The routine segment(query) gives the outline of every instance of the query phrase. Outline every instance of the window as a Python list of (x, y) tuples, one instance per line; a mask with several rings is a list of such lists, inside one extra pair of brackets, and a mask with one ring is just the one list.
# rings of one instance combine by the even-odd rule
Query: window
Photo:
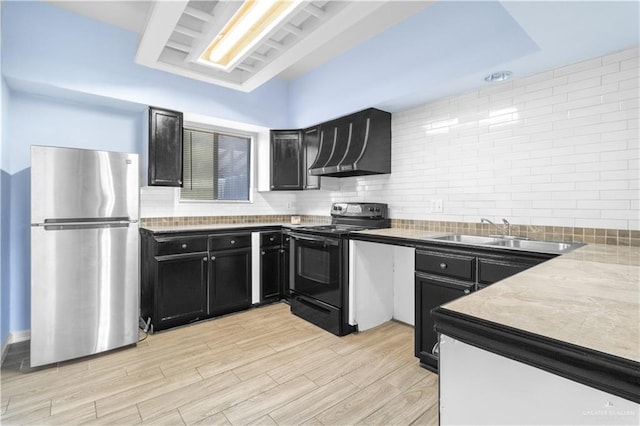
[(250, 169), (251, 137), (228, 134), (205, 130), (184, 128), (183, 186), (180, 191), (180, 200), (185, 201), (210, 201), (214, 200), (237, 201), (250, 201)]

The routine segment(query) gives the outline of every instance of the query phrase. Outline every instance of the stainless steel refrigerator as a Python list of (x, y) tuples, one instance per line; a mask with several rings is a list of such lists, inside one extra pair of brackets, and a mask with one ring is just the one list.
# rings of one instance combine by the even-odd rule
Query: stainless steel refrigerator
[(135, 343), (138, 339), (139, 287), (139, 244), (138, 240), (139, 190), (138, 155), (134, 154), (43, 146), (31, 146), (31, 366), (44, 365), (88, 355)]

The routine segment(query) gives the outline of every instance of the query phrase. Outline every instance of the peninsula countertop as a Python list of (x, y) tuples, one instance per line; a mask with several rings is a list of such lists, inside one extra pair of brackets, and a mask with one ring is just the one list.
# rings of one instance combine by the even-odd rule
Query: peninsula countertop
[[(538, 335), (640, 363), (640, 248), (608, 245), (588, 244), (503, 280), (486, 288), (443, 305), (445, 309)], [(411, 229), (389, 228), (357, 232), (391, 242), (395, 239), (425, 243), (425, 238), (447, 233)]]

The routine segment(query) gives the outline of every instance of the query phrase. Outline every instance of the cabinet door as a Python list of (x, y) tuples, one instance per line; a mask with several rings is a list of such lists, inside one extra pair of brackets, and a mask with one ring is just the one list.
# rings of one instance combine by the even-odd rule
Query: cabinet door
[(212, 253), (210, 273), (209, 312), (210, 315), (219, 315), (251, 307), (251, 248), (243, 248), (241, 249), (218, 251)]
[(149, 112), (149, 149), (148, 182), (149, 186), (164, 186), (181, 187), (183, 176), (183, 114), (179, 112), (150, 107)]
[(271, 131), (271, 190), (296, 190), (303, 189), (303, 173), (301, 142), (301, 133), (298, 131)]
[(280, 264), (281, 250), (279, 246), (273, 246), (269, 247), (263, 247), (261, 251), (261, 301), (272, 299), (278, 299), (280, 295)]
[(281, 287), (281, 297), (290, 300), (290, 278), (291, 274), (290, 267), (291, 263), (290, 258), (290, 237), (287, 233), (283, 233), (282, 239), (281, 260), (281, 279), (280, 283)]
[(309, 170), (311, 166), (315, 161), (319, 150), (319, 127), (314, 127), (304, 131), (302, 143), (304, 152), (304, 176), (305, 178), (304, 189), (320, 189), (320, 176), (309, 175)]
[(155, 314), (153, 318), (154, 329), (158, 330), (187, 323), (206, 317), (207, 308), (207, 278), (208, 252), (203, 252), (196, 253), (162, 256), (155, 257), (156, 263)]
[(444, 279), (424, 274), (417, 273), (415, 280), (415, 356), (420, 358), (421, 363), (430, 369), (436, 371), (438, 366), (438, 336), (434, 329), (434, 322), (430, 313), (432, 309), (471, 292), (474, 284)]

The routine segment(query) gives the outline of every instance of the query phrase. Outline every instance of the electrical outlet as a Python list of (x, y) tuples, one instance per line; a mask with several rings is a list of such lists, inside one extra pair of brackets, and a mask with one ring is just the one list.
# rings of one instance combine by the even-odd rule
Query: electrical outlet
[(431, 211), (432, 213), (436, 213), (443, 212), (443, 200), (441, 199), (432, 199), (430, 202), (431, 207)]
[(286, 204), (286, 208), (289, 210), (293, 210), (294, 206), (294, 203), (292, 202), (287, 202)]

